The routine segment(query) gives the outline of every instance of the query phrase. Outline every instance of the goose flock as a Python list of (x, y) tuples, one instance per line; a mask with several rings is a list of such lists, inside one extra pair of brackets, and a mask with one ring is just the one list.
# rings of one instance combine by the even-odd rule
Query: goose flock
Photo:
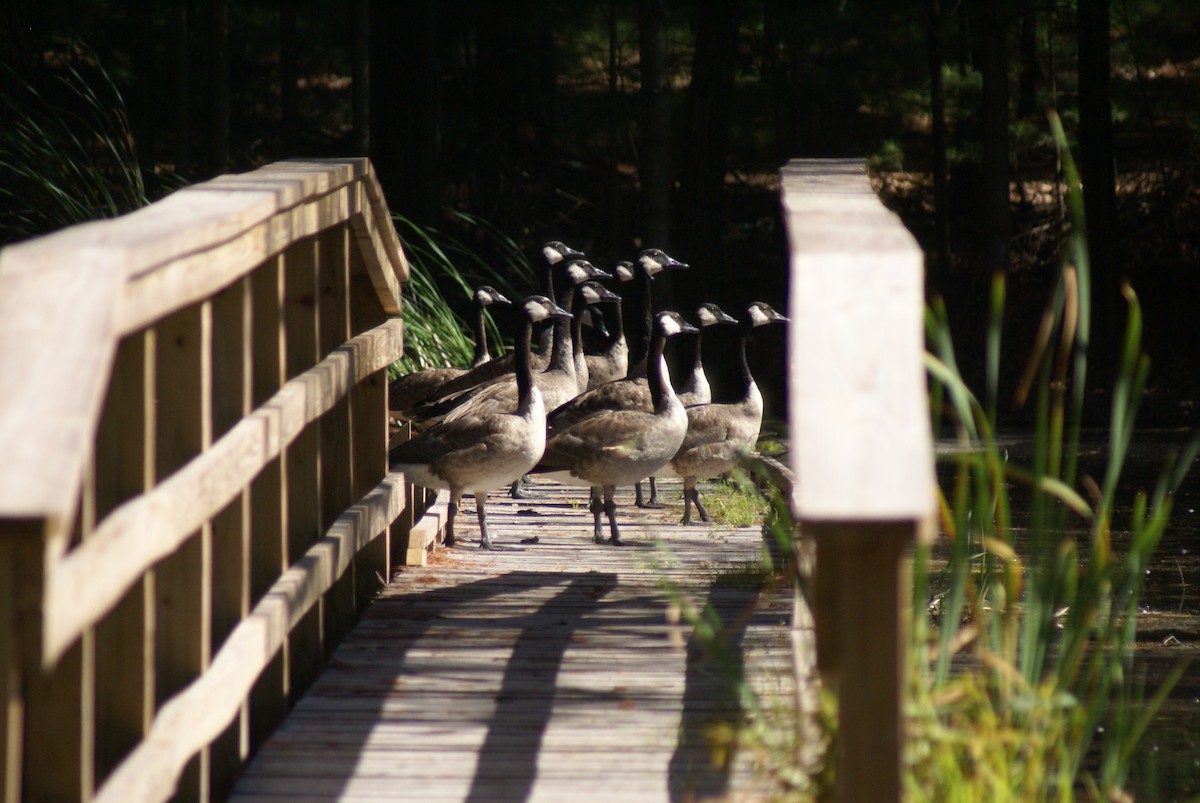
[[(675, 311), (653, 309), (653, 278), (664, 270), (686, 270), (690, 266), (654, 247), (641, 251), (634, 260), (615, 263), (611, 274), (591, 263), (583, 252), (555, 240), (544, 245), (540, 291), (515, 304), (490, 286), (479, 287), (474, 294), (475, 354), (471, 366), (428, 369), (397, 378), (389, 384), (389, 416), (410, 426), (413, 437), (390, 448), (389, 465), (423, 487), (450, 491), (445, 544), (456, 544), (455, 521), (463, 494), (474, 495), (483, 549), (494, 548), (486, 524), (487, 493), (506, 488), (516, 497), (528, 496), (521, 479), (534, 474), (589, 488), (594, 543), (622, 545), (614, 498), (617, 487), (636, 486), (638, 506), (659, 506), (654, 477), (677, 477), (683, 480), (683, 524), (691, 524), (693, 506), (700, 521), (711, 521), (698, 492), (697, 481), (724, 475), (755, 447), (763, 418), (763, 399), (746, 359), (747, 340), (755, 328), (789, 320), (764, 302), (750, 302), (739, 320), (712, 303), (700, 304), (692, 324)], [(715, 402), (701, 359), (705, 331), (721, 325), (739, 328), (737, 358), (742, 380), (741, 394), (732, 400)], [(484, 314), (498, 304), (515, 307), (514, 351), (501, 357), (490, 357)], [(664, 354), (669, 340), (681, 335), (693, 337), (690, 367), (677, 386), (672, 381)], [(638, 286), (637, 303), (622, 302), (621, 286)], [(651, 481), (650, 500), (642, 498), (641, 482)], [(616, 279), (615, 289), (602, 285), (600, 279)]]

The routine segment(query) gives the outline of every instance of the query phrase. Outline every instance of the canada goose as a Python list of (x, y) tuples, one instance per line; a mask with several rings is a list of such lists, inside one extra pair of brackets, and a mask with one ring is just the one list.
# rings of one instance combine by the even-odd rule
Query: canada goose
[[(618, 297), (618, 302), (611, 305), (613, 319), (611, 328), (598, 310), (593, 312), (600, 316), (599, 329), (602, 335), (607, 328), (607, 336), (599, 354), (586, 354), (586, 361), (588, 369), (588, 390), (592, 389), (600, 385), (623, 378), (627, 375), (629, 357), (627, 341), (623, 328), (624, 324), (621, 303)], [(619, 261), (614, 267), (613, 273), (622, 284), (635, 278), (633, 263), (626, 261)]]
[(389, 450), (390, 469), (402, 472), (414, 482), (428, 488), (450, 489), (450, 498), (444, 544), (452, 547), (456, 540), (453, 526), (463, 493), (474, 493), (481, 534), (481, 548), (488, 549), (492, 547), (486, 524), (486, 496), (488, 491), (508, 485), (531, 469), (542, 456), (546, 437), (546, 411), (542, 395), (534, 381), (530, 357), (532, 332), (535, 323), (550, 318), (568, 319), (571, 315), (546, 297), (535, 295), (524, 300), (516, 342), (516, 383), (518, 391), (514, 406), (508, 409), (483, 411), (443, 422)]
[[(404, 419), (412, 409), (428, 399), (445, 383), (466, 373), (468, 369), (456, 367), (439, 367), (416, 371), (400, 377), (389, 383), (389, 410), (393, 416)], [(486, 307), (497, 304), (510, 305), (510, 300), (491, 286), (484, 285), (476, 289), (473, 298), (476, 310), (474, 356), (470, 367), (474, 368), (491, 360), (487, 335), (485, 312)]]
[[(576, 375), (573, 320), (559, 319), (555, 321), (554, 341), (550, 363), (545, 370), (534, 374), (534, 378), (548, 409), (553, 409), (579, 395), (579, 382)], [(437, 410), (435, 414), (444, 416), (443, 421), (472, 415), (485, 411), (510, 409), (518, 393), (518, 387), (512, 377), (506, 376), (451, 401), (453, 405), (448, 411)], [(565, 280), (559, 301), (561, 306), (581, 312), (590, 296), (600, 300), (600, 293), (593, 291), (576, 293), (577, 287), (592, 277), (606, 278), (610, 275), (585, 260), (573, 259), (563, 264), (562, 273)], [(603, 288), (597, 285), (598, 290), (603, 292)]]
[[(490, 361), (446, 382), (424, 401), (431, 405), (482, 386), (498, 378), (512, 373), (516, 364), (512, 353)], [(544, 260), (541, 293), (552, 299), (556, 298), (553, 275), (556, 267), (569, 260), (583, 257), (583, 253), (559, 241), (550, 241), (541, 246)], [(532, 364), (535, 372), (544, 370), (550, 361), (553, 327), (548, 325), (540, 329), (532, 349)], [(422, 412), (419, 417), (428, 417)]]
[[(508, 408), (516, 397), (517, 389), (513, 374), (501, 375), (452, 395), (441, 394), (446, 398), (418, 407), (412, 414), (420, 424), (427, 426), (438, 421), (469, 414), (485, 408), (494, 410)], [(538, 370), (537, 363), (533, 361), (534, 377), (549, 409), (565, 402), (578, 394), (578, 381), (576, 377), (571, 321), (565, 319), (554, 321), (553, 343), (549, 362), (543, 370)], [(576, 286), (592, 278), (607, 278), (609, 274), (583, 259), (571, 259), (555, 267), (560, 276), (562, 288), (558, 302), (565, 310), (573, 306)]]
[[(667, 337), (681, 333), (697, 331), (675, 312), (663, 311), (655, 317), (648, 364), (648, 385), (653, 407), (647, 411), (641, 404), (607, 406), (581, 418), (558, 417), (552, 414), (548, 420), (550, 434), (537, 471), (568, 483), (591, 487), (591, 508), (594, 518), (594, 541), (603, 544), (600, 514), (602, 510), (607, 514), (611, 532), (610, 544), (621, 545), (613, 497), (616, 486), (631, 484), (659, 470), (674, 455), (686, 434), (687, 416), (672, 388), (663, 353)], [(582, 398), (598, 391), (588, 391)]]
[(686, 408), (688, 423), (687, 433), (677, 453), (662, 474), (683, 477), (684, 514), (681, 523), (691, 524), (691, 506), (694, 502), (701, 521), (707, 522), (711, 520), (701, 502), (696, 484), (698, 479), (714, 477), (731, 470), (743, 455), (753, 449), (757, 441), (763, 414), (763, 398), (751, 373), (746, 357), (746, 343), (753, 328), (775, 322), (785, 322), (790, 320), (761, 301), (748, 304), (746, 317), (740, 322), (739, 359), (745, 386), (741, 400), (729, 403), (707, 403)]
[[(557, 408), (551, 408), (550, 416), (554, 425), (560, 427), (567, 426), (605, 409), (638, 407), (649, 412), (654, 407), (647, 377), (631, 377), (603, 384)], [(701, 329), (692, 329), (699, 337), (704, 328), (721, 323), (738, 323), (735, 319), (725, 313), (715, 304), (707, 303), (700, 306), (697, 313), (697, 323)], [(682, 393), (676, 392), (682, 404), (688, 405)]]
[(687, 378), (678, 390), (678, 396), (685, 407), (700, 404), (710, 403), (712, 399), (711, 388), (703, 367), (702, 356), (702, 343), (705, 331), (708, 327), (719, 324), (738, 324), (737, 320), (712, 303), (703, 303), (698, 308), (696, 314), (696, 324), (701, 331), (693, 337), (695, 342), (692, 366)]
[[(628, 362), (627, 377), (646, 377), (648, 346), (650, 338), (650, 324), (654, 311), (652, 280), (655, 275), (667, 269), (688, 269), (689, 265), (666, 254), (662, 249), (650, 248), (640, 252), (635, 260), (640, 270), (635, 271), (641, 304), (635, 319), (637, 328)], [(635, 505), (640, 508), (652, 508), (663, 507), (658, 501), (655, 478), (650, 477), (651, 492), (649, 500), (644, 499), (641, 482), (635, 484)]]
[(640, 252), (635, 259), (635, 292), (631, 294), (633, 314), (625, 317), (635, 328), (630, 339), (630, 351), (627, 376), (645, 376), (649, 343), (652, 338), (652, 320), (654, 316), (653, 278), (664, 270), (689, 268), (688, 264), (674, 258), (657, 248), (649, 248)]
[(619, 306), (621, 297), (595, 281), (590, 280), (579, 285), (575, 304), (572, 308), (572, 343), (578, 394), (587, 390), (591, 385), (590, 371), (591, 365), (583, 349), (582, 327), (586, 313), (591, 305), (616, 302), (612, 306)]

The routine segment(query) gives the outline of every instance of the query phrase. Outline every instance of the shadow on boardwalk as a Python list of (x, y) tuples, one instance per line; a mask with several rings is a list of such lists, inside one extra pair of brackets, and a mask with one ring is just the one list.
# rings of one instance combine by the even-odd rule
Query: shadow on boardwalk
[[(706, 738), (714, 732), (726, 732), (741, 719), (737, 682), (743, 669), (742, 634), (758, 595), (758, 589), (715, 582), (720, 567), (756, 560), (762, 541), (755, 531), (668, 527), (655, 520), (631, 522), (627, 535), (644, 548), (616, 549), (591, 545), (581, 532), (541, 519), (537, 547), (487, 553), (468, 548), (441, 553), (431, 566), (403, 571), (334, 654), (332, 662), (247, 769), (231, 799), (243, 801), (390, 800), (442, 801), (610, 800), (687, 801), (722, 797), (731, 791), (732, 755), (714, 753)], [(686, 626), (674, 623), (667, 586), (682, 589), (729, 629), (718, 652)], [(531, 525), (512, 510), (506, 542), (520, 541)], [(784, 621), (770, 622), (786, 642)], [(669, 539), (669, 552), (651, 548)], [(489, 514), (495, 528), (503, 517)]]

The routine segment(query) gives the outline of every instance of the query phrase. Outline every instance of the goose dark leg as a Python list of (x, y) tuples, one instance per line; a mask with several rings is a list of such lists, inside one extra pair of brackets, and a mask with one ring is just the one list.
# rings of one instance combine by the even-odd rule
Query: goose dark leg
[(640, 508), (649, 509), (663, 508), (664, 504), (658, 499), (656, 480), (653, 476), (649, 478), (650, 488), (650, 495), (648, 500), (643, 498), (642, 485), (640, 482), (635, 484), (635, 505)]
[(701, 521), (706, 523), (711, 522), (711, 518), (701, 502), (698, 488), (693, 483), (692, 494), (692, 498)]
[(598, 544), (605, 544), (605, 539), (602, 534), (601, 517), (604, 506), (600, 496), (600, 489), (597, 487), (592, 487), (590, 493), (589, 509), (592, 513), (594, 518), (594, 542)]
[(487, 498), (487, 492), (475, 493), (477, 516), (480, 527), (481, 535), (480, 549), (492, 549), (492, 544), (487, 528), (485, 507)]
[(444, 538), (444, 546), (451, 547), (455, 546), (456, 538), (454, 530), (454, 525), (458, 510), (461, 494), (452, 492), (447, 511), (447, 519)]
[(606, 486), (604, 490), (604, 509), (609, 520), (611, 536), (608, 542), (615, 546), (621, 546), (627, 543), (621, 540), (618, 527), (616, 520), (616, 504), (614, 498), (615, 490), (615, 486)]
[(684, 478), (683, 498), (684, 510), (681, 522), (684, 526), (692, 524), (692, 515), (691, 506), (693, 497), (692, 492), (694, 489), (694, 479), (690, 478)]
[(510, 496), (514, 499), (528, 499), (532, 497), (532, 495), (524, 489), (524, 477), (522, 477), (512, 483), (510, 489)]

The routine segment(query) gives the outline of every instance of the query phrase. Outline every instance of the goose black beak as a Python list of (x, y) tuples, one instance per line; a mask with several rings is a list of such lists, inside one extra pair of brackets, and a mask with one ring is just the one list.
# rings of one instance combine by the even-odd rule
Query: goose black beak
[(511, 305), (512, 301), (497, 291), (492, 292), (492, 304), (500, 304)]
[(720, 314), (719, 321), (721, 323), (732, 324), (736, 324), (740, 321), (728, 314), (722, 311)]
[(571, 312), (554, 303), (551, 313), (552, 317), (570, 319), (574, 317)]
[(698, 333), (699, 329), (693, 325), (686, 322), (681, 322), (681, 332), (690, 334), (693, 333)]

